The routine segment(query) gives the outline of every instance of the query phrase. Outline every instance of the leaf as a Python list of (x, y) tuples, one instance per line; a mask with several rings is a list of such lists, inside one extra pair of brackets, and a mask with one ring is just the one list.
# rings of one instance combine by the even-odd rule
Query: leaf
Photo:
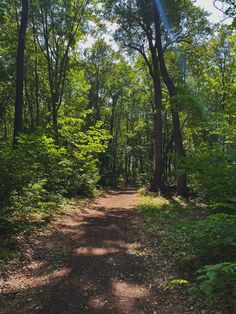
[(199, 285), (199, 289), (205, 293), (208, 297), (212, 296), (213, 292), (213, 289), (211, 284), (209, 283), (211, 282), (205, 282)]

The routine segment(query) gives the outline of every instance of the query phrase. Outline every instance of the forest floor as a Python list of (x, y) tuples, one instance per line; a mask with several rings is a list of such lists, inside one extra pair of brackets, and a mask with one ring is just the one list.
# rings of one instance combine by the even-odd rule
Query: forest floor
[(113, 314), (124, 313), (135, 314), (144, 313), (148, 314), (207, 313), (216, 313), (191, 300), (185, 288), (165, 289), (167, 283), (177, 276), (171, 265), (171, 261), (168, 256), (163, 256), (152, 247), (144, 231), (142, 215), (135, 209), (138, 201), (137, 191), (133, 189), (112, 191), (101, 196), (87, 206), (76, 205), (70, 206), (54, 217), (49, 227), (28, 238), (19, 238), (19, 245), (24, 257), (0, 274), (0, 287), (1, 291), (0, 304), (0, 314), (29, 313), (76, 313)]

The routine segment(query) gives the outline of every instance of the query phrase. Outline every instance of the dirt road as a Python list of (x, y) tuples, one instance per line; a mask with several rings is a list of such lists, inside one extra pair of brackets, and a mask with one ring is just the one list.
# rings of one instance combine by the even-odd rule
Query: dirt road
[(136, 242), (137, 232), (135, 226), (138, 221), (138, 213), (134, 209), (137, 198), (136, 190), (129, 189), (125, 191), (117, 191), (111, 192), (99, 198), (87, 208), (82, 209), (79, 207), (59, 215), (53, 223), (52, 230), (39, 234), (23, 245), (28, 254), (28, 263), (15, 273), (13, 272), (3, 287), (4, 300), (2, 309), (0, 313), (54, 313), (110, 313), (148, 313), (145, 309), (145, 302), (148, 292), (148, 284), (144, 278), (145, 271), (144, 258), (139, 254), (140, 243)]
[(173, 289), (164, 289), (171, 280), (179, 276), (175, 269), (171, 255), (163, 255), (158, 248), (158, 243), (150, 244), (149, 239), (143, 229), (143, 222), (142, 217), (135, 208), (137, 201), (137, 192), (131, 188), (126, 190), (110, 192), (98, 198), (92, 203), (86, 206), (79, 204), (65, 208), (63, 212), (56, 216), (48, 229), (41, 231), (27, 239), (23, 237), (19, 240), (23, 258), (5, 274), (4, 280), (0, 281), (0, 314), (87, 314), (179, 314), (184, 314), (221, 313), (204, 305), (200, 300), (190, 300), (186, 287), (177, 287)]

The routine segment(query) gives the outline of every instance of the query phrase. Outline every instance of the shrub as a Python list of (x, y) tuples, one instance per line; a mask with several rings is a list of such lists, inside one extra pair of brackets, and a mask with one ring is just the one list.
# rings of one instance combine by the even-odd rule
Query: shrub
[(199, 259), (199, 263), (204, 263), (204, 261), (213, 261), (218, 262), (222, 261), (226, 258), (234, 259), (236, 250), (236, 215), (229, 215), (221, 213), (211, 215), (207, 218), (203, 220), (196, 222), (188, 223), (184, 225), (179, 227), (176, 234), (177, 244), (175, 248), (181, 250), (184, 246), (184, 251), (187, 252), (186, 258), (190, 260), (197, 257)]
[(194, 296), (198, 295), (199, 293), (203, 293), (209, 298), (219, 298), (226, 297), (231, 298), (235, 297), (236, 291), (236, 263), (225, 262), (213, 265), (209, 265), (205, 266), (197, 271), (198, 276), (197, 279), (198, 283), (196, 286), (189, 289), (190, 294)]
[(219, 145), (214, 145), (213, 147), (205, 145), (201, 145), (195, 150), (193, 155), (185, 159), (182, 166), (188, 172), (190, 176), (190, 180), (193, 188), (204, 197), (209, 199), (213, 204), (216, 202), (227, 202), (235, 196), (236, 186), (236, 175), (235, 177), (236, 169), (235, 156), (227, 155), (222, 149)]
[(230, 261), (236, 259), (236, 216), (223, 213), (219, 213), (210, 215), (206, 209), (202, 210), (196, 207), (182, 206), (161, 197), (142, 197), (139, 207), (143, 214), (146, 224), (146, 229), (151, 235), (154, 241), (158, 243), (160, 248), (167, 251), (174, 252), (175, 257), (181, 264), (186, 263), (194, 269), (198, 268), (206, 263), (223, 262), (226, 258)]
[(33, 212), (46, 212), (56, 207), (63, 197), (93, 194), (99, 177), (97, 155), (106, 149), (107, 132), (103, 130), (100, 124), (91, 128), (85, 132), (81, 132), (81, 119), (72, 119), (66, 118), (61, 125), (60, 145), (56, 145), (54, 140), (49, 134), (41, 133), (39, 130), (32, 135), (20, 135), (18, 147), (14, 149), (9, 145), (0, 145), (0, 219), (8, 217), (27, 215)]

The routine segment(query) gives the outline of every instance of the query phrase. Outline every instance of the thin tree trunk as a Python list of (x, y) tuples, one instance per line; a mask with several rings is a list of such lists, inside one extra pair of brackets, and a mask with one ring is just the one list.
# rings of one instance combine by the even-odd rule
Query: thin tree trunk
[(18, 141), (18, 137), (19, 135), (23, 130), (23, 102), (24, 74), (24, 66), (25, 44), (26, 32), (28, 20), (28, 0), (22, 0), (22, 4), (21, 23), (19, 30), (18, 41), (17, 53), (16, 62), (16, 90), (15, 109), (14, 130), (13, 141), (13, 145), (17, 145)]
[[(128, 159), (129, 161), (128, 150), (127, 150), (129, 143), (129, 139), (127, 135), (126, 138), (126, 144), (125, 159), (125, 182), (127, 186), (129, 182), (129, 175), (128, 173), (129, 163)], [(126, 134), (128, 134), (129, 130), (129, 121), (127, 116), (126, 125)]]
[(53, 128), (55, 144), (58, 145), (59, 141), (58, 124), (58, 116), (57, 118), (58, 112), (57, 113), (58, 103), (58, 95), (53, 94), (52, 97), (51, 101), (52, 103), (52, 118)]
[(33, 133), (35, 129), (34, 112), (33, 105), (31, 100), (32, 98), (29, 94), (27, 86), (27, 82), (25, 79), (24, 83), (25, 87), (24, 85), (25, 95), (26, 103), (28, 106), (30, 120), (29, 125), (30, 129), (30, 133)]
[(4, 138), (7, 142), (7, 115), (5, 110), (4, 115), (4, 119), (3, 117), (4, 123)]
[(38, 65), (37, 56), (35, 60), (35, 65), (34, 69), (35, 73), (35, 94), (36, 110), (36, 126), (39, 126), (40, 124), (40, 116), (39, 99), (39, 82), (38, 69)]
[(35, 56), (34, 67), (34, 73), (35, 91), (35, 96), (36, 114), (36, 120), (35, 122), (37, 127), (40, 123), (40, 116), (39, 99), (39, 82), (38, 65), (38, 55), (37, 36), (35, 24), (33, 19), (33, 29), (34, 47)]

